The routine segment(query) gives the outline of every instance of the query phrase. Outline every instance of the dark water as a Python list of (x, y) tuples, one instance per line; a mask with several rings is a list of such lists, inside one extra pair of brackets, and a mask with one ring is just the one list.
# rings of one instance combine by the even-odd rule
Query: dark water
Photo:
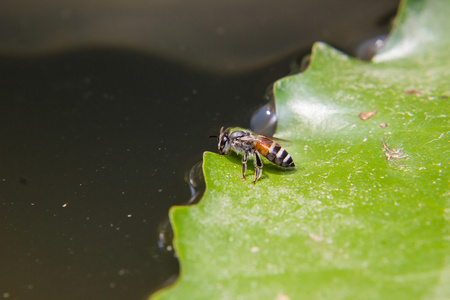
[[(158, 247), (158, 227), (166, 220), (169, 207), (189, 201), (191, 194), (185, 175), (202, 157), (203, 150), (216, 151), (216, 141), (207, 137), (216, 134), (222, 125), (249, 127), (251, 113), (265, 103), (264, 95), (269, 84), (290, 72), (291, 57), (280, 57), (277, 62), (244, 74), (220, 75), (197, 71), (144, 54), (122, 49), (96, 48), (28, 58), (0, 57), (0, 262), (0, 297), (14, 299), (144, 299), (178, 272), (178, 264), (172, 253)], [(309, 51), (310, 46), (296, 51), (299, 57)], [(340, 47), (356, 54), (356, 49), (345, 49), (345, 40)]]
[(216, 141), (207, 137), (217, 133), (220, 125), (237, 125), (246, 126), (251, 112), (260, 105), (267, 85), (289, 71), (287, 62), (280, 68), (269, 66), (248, 74), (232, 76), (219, 76), (197, 72), (158, 59), (127, 51), (104, 49), (96, 49), (30, 59), (0, 58), (1, 91), (0, 174), (0, 234), (2, 242), (0, 253), (2, 264), (0, 276), (1, 292), (15, 299), (57, 299), (64, 295), (63, 299), (143, 299), (179, 270), (172, 253), (159, 249), (157, 227), (166, 218), (169, 207), (189, 200), (190, 192), (185, 180), (185, 174), (202, 156), (204, 150), (216, 151)]

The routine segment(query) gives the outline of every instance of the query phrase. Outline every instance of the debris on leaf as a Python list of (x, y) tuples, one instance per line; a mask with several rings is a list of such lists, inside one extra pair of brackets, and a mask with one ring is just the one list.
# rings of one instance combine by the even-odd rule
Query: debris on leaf
[(290, 297), (284, 294), (278, 294), (275, 299), (276, 300), (290, 300)]
[(377, 110), (373, 110), (375, 111), (366, 112), (362, 112), (359, 114), (359, 118), (364, 121), (370, 118), (376, 114), (377, 112)]
[(384, 140), (382, 138), (383, 151), (385, 151), (385, 154), (386, 160), (397, 159), (405, 158), (409, 156), (409, 155), (403, 153), (402, 148), (398, 149), (390, 149)]
[(404, 94), (410, 95), (414, 95), (418, 96), (422, 94), (422, 92), (418, 90), (414, 89), (408, 89), (404, 91)]

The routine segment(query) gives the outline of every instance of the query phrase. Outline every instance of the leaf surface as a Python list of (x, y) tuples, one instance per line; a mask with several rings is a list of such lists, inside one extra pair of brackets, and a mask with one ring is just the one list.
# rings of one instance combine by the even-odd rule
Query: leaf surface
[[(175, 235), (174, 245), (180, 261), (181, 275), (174, 285), (153, 295), (152, 299), (447, 299), (450, 294), (449, 198), (450, 128), (450, 34), (450, 2), (431, 0), (426, 1), (408, 1), (401, 6), (395, 29), (383, 51), (370, 63), (358, 61), (322, 43), (314, 44), (311, 64), (306, 72), (281, 79), (274, 86), (279, 123), (276, 136), (294, 141), (292, 146), (286, 148), (298, 167), (294, 170), (284, 170), (264, 160), (263, 175), (256, 185), (252, 185), (254, 166), (249, 162), (246, 182), (241, 181), (241, 155), (220, 156), (214, 153), (205, 153), (203, 165), (207, 189), (199, 205), (172, 208), (170, 213)], [(366, 120), (360, 119), (360, 112), (376, 112)]]

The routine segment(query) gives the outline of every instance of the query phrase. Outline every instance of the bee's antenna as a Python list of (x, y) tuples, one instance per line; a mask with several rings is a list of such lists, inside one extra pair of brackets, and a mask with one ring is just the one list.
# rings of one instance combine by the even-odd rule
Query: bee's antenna
[(218, 138), (218, 136), (209, 136), (209, 138)]

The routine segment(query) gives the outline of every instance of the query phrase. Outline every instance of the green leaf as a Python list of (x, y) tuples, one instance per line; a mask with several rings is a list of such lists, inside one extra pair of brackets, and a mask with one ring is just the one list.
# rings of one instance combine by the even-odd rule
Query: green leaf
[[(274, 86), (279, 122), (277, 136), (294, 141), (293, 147), (286, 147), (298, 167), (294, 170), (284, 170), (264, 160), (263, 175), (256, 185), (251, 185), (253, 165), (249, 164), (247, 181), (241, 181), (241, 156), (233, 153), (227, 157), (205, 152), (203, 165), (207, 189), (199, 205), (172, 208), (170, 213), (175, 235), (174, 245), (180, 261), (181, 275), (174, 285), (153, 295), (152, 299), (448, 299), (450, 292), (449, 197), (450, 129), (449, 119), (450, 75), (450, 3), (446, 1), (409, 1), (401, 7), (396, 27), (386, 47), (370, 64), (349, 57), (322, 43), (314, 44), (312, 63), (306, 72), (279, 80)], [(358, 114), (377, 110), (376, 114), (366, 120), (361, 120)]]

